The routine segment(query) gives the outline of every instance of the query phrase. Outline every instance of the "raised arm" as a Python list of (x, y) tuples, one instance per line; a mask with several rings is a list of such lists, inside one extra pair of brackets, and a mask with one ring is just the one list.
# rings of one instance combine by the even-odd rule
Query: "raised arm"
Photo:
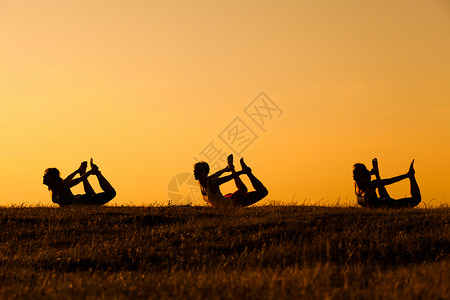
[(218, 186), (231, 180), (235, 178), (240, 176), (241, 175), (246, 173), (247, 172), (240, 170), (242, 171), (239, 171), (230, 175), (222, 177), (215, 179), (214, 180), (214, 184), (216, 184)]
[(415, 174), (415, 171), (413, 166), (414, 162), (414, 159), (411, 163), (409, 170), (406, 174), (401, 175), (394, 177), (386, 179), (379, 179), (379, 176), (377, 176), (377, 180), (371, 181), (371, 183), (372, 187), (377, 188), (381, 186), (389, 185), (400, 181), (411, 177)]
[(219, 171), (218, 171), (210, 176), (211, 178), (215, 180), (215, 179), (219, 178), (222, 174), (226, 172), (230, 172), (230, 169), (227, 167), (225, 167), (225, 168)]
[(392, 184), (408, 178), (409, 178), (409, 174), (408, 173), (394, 177), (385, 179), (378, 179), (371, 182), (371, 184), (373, 188), (377, 188), (381, 186), (384, 186)]
[(80, 183), (84, 180), (89, 176), (94, 173), (94, 170), (91, 169), (91, 170), (85, 173), (81, 176), (78, 178), (77, 178), (65, 183), (66, 184), (68, 188), (70, 188)]
[(64, 182), (69, 182), (80, 172), (77, 170), (75, 171), (69, 175), (64, 179)]
[(81, 163), (79, 168), (75, 171), (69, 175), (64, 179), (64, 182), (70, 182), (77, 174), (81, 174), (80, 175), (85, 172), (87, 164), (87, 162), (85, 161)]

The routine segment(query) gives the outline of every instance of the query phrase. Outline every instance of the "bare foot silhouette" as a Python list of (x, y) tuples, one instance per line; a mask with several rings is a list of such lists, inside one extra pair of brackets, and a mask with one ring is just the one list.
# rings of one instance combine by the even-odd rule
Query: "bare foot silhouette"
[(86, 173), (87, 165), (87, 161), (83, 161), (80, 165), (80, 166), (78, 170), (79, 174), (82, 175)]
[(228, 168), (230, 171), (234, 171), (235, 169), (233, 162), (233, 154), (230, 154), (227, 158), (228, 166)]
[(90, 163), (91, 169), (93, 170), (93, 174), (98, 174), (100, 172), (99, 169), (97, 165), (93, 163), (93, 158), (91, 158)]
[(252, 169), (251, 171), (251, 168), (246, 165), (242, 157), (240, 160), (241, 168), (242, 166), (242, 171), (245, 173), (251, 173)]
[(372, 160), (372, 164), (373, 168), (371, 172), (372, 174), (377, 175), (379, 174), (379, 170), (377, 158), (375, 158)]
[(414, 177), (415, 173), (414, 166), (414, 162), (415, 160), (413, 159), (410, 165), (410, 167), (408, 173), (409, 177)]

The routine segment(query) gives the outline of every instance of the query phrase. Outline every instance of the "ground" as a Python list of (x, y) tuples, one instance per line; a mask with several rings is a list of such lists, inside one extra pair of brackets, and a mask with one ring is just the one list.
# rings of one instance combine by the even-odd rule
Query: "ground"
[(449, 208), (394, 210), (370, 210), (354, 207), (280, 206), (253, 207), (231, 211), (223, 211), (205, 207), (76, 207), (72, 208), (28, 207), (0, 208), (0, 298), (117, 299), (296, 299), (450, 299), (450, 255)]

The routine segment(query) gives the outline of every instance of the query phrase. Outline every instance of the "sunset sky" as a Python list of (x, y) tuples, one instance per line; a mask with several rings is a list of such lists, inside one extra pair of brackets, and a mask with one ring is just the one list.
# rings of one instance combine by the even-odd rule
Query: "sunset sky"
[[(336, 204), (355, 204), (351, 166), (357, 161), (369, 165), (373, 157), (378, 157), (382, 178), (406, 173), (412, 158), (416, 160), (416, 172), (424, 203), (420, 206), (450, 203), (450, 2), (445, 0), (361, 1), (357, 0), (281, 1), (206, 1), (28, 0), (0, 1), (0, 205), (52, 205), (49, 192), (42, 182), (43, 171), (49, 167), (57, 167), (65, 177), (77, 168), (82, 161), (93, 157), (118, 194), (110, 205), (166, 205), (169, 199), (168, 184), (180, 174), (191, 173), (195, 159), (202, 159), (200, 154), (211, 142), (225, 152), (232, 152), (219, 137), (237, 118), (258, 137), (240, 153), (252, 168), (254, 173), (269, 188), (269, 196), (259, 203)], [(261, 129), (245, 112), (262, 91), (278, 109)], [(409, 196), (409, 182), (405, 181), (387, 188), (393, 197)], [(224, 193), (233, 191), (233, 184), (222, 187)], [(189, 193), (190, 188), (182, 185), (180, 194)], [(92, 177), (93, 187), (100, 192), (96, 179)], [(82, 193), (81, 185), (72, 190), (76, 193)]]

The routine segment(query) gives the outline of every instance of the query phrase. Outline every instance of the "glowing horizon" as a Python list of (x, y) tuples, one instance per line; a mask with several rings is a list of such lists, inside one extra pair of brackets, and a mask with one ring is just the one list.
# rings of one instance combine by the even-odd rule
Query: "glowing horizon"
[[(447, 194), (450, 142), (446, 137), (450, 131), (450, 72), (450, 5), (444, 1), (411, 1), (364, 3), (354, 0), (343, 3), (298, 1), (258, 1), (215, 3), (200, 1), (166, 3), (154, 1), (117, 2), (59, 1), (30, 2), (19, 1), (0, 1), (0, 66), (0, 119), (2, 170), (0, 177), (0, 205), (38, 204), (51, 205), (51, 199), (42, 181), (43, 171), (49, 167), (57, 167), (65, 177), (77, 168), (80, 162), (93, 157), (118, 194), (112, 205), (168, 204), (168, 183), (178, 174), (191, 172), (195, 157), (237, 117), (241, 117), (258, 137), (242, 154), (257, 176), (269, 188), (269, 196), (261, 204), (272, 202), (334, 204), (340, 197), (340, 203), (355, 203), (351, 170), (354, 163), (361, 162), (370, 167), (371, 158), (378, 157), (382, 177), (396, 176), (407, 171), (411, 160), (416, 159), (416, 174), (425, 205), (449, 203)], [(279, 106), (283, 113), (262, 130), (246, 118), (245, 109), (262, 91)], [(409, 196), (409, 185), (407, 181), (387, 187), (393, 197)], [(233, 185), (228, 184), (222, 188), (224, 193), (233, 191)], [(95, 178), (91, 178), (94, 189), (100, 191)], [(82, 193), (81, 184), (73, 192)]]

